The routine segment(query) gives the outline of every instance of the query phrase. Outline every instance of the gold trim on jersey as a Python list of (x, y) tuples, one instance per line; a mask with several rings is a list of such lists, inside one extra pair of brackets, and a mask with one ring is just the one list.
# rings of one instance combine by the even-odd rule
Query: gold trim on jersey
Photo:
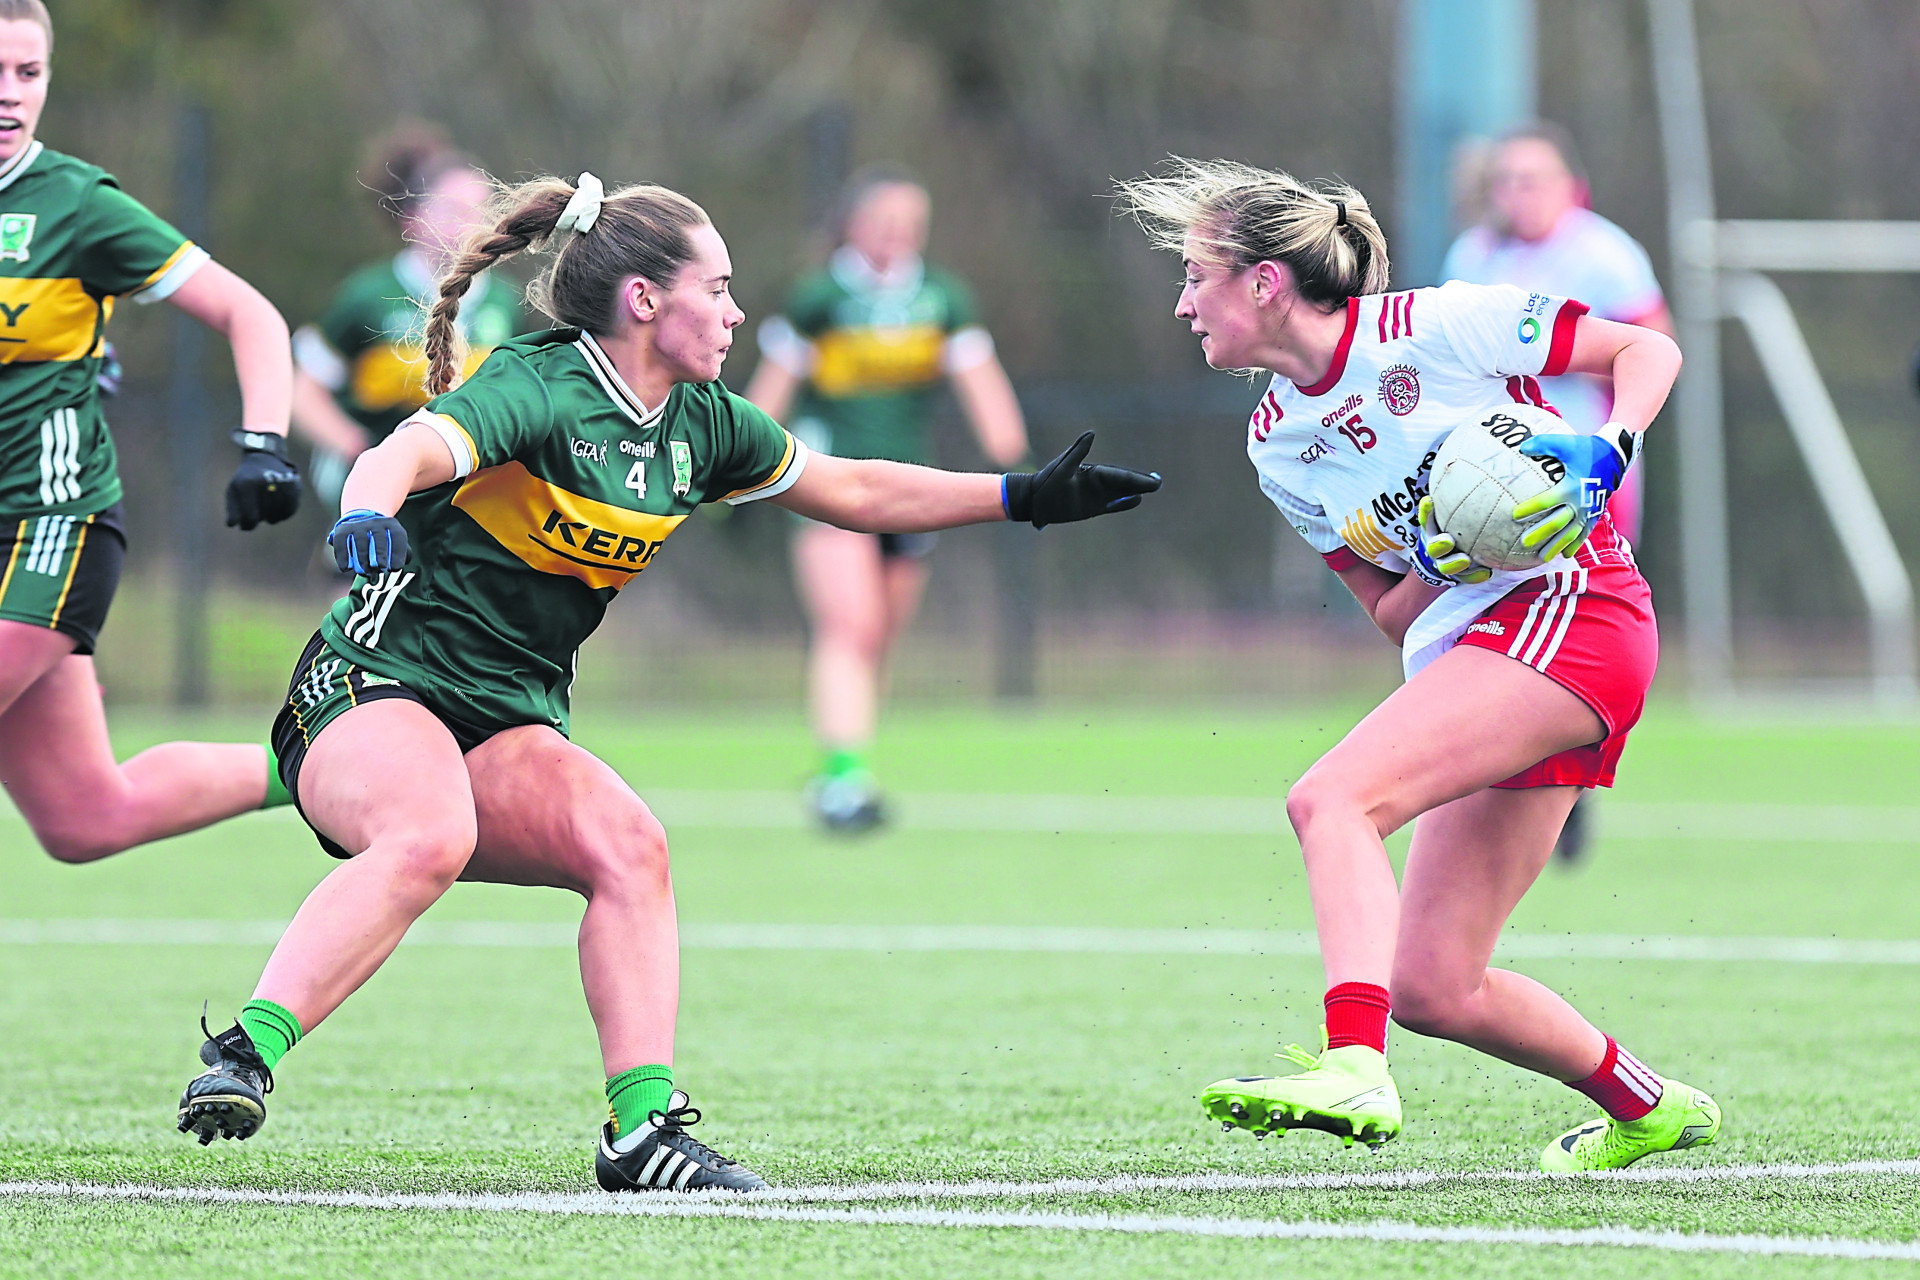
[(893, 327), (860, 327), (831, 330), (814, 339), (815, 363), (810, 376), (816, 390), (829, 397), (905, 391), (939, 381), (942, 371), (941, 358), (947, 334), (935, 325), (922, 324)]
[(82, 556), (87, 535), (96, 516), (90, 515), (79, 525), (79, 533), (73, 549), (68, 571), (59, 596), (48, 623), (50, 628), (56, 628), (63, 612)]
[(189, 240), (184, 242), (168, 257), (164, 263), (136, 287), (125, 292), (132, 294), (151, 287), (159, 281), (186, 255), (196, 247), (193, 241)]
[(24, 519), (19, 522), (15, 531), (12, 550), (7, 562), (4, 574), (0, 576), (0, 600), (4, 600), (8, 588), (10, 584), (23, 547), (27, 544), (29, 520)]
[(452, 501), (506, 549), (537, 572), (574, 577), (594, 589), (621, 589), (643, 570), (685, 516), (637, 512), (577, 495), (535, 476), (517, 461), (478, 471), (459, 486)]
[(777, 484), (786, 476), (795, 459), (797, 452), (797, 443), (794, 437), (783, 430), (786, 441), (785, 453), (779, 463), (766, 478), (759, 482), (728, 493), (721, 500), (729, 502), (761, 491)]
[(66, 361), (82, 359), (94, 349), (97, 333), (112, 314), (112, 298), (97, 299), (87, 292), (79, 278), (0, 278), (0, 363)]

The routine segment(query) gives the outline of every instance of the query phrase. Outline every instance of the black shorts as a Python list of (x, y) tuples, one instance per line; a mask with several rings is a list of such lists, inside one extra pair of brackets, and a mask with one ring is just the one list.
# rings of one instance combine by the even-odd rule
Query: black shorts
[(44, 515), (0, 522), (0, 619), (57, 630), (75, 639), (75, 654), (92, 655), (120, 579), (126, 550), (121, 503), (88, 515)]
[[(298, 779), (305, 755), (314, 738), (339, 715), (363, 703), (395, 698), (416, 702), (435, 716), (451, 733), (464, 756), (500, 730), (477, 727), (444, 713), (405, 685), (362, 668), (329, 646), (321, 633), (316, 633), (296, 663), (285, 702), (273, 723), (271, 740), (282, 781), (303, 819), (307, 819), (299, 800)], [(315, 836), (328, 855), (341, 859), (353, 856), (315, 828)]]
[(937, 544), (938, 534), (933, 532), (912, 533), (883, 533), (877, 535), (882, 559), (921, 559), (929, 555)]

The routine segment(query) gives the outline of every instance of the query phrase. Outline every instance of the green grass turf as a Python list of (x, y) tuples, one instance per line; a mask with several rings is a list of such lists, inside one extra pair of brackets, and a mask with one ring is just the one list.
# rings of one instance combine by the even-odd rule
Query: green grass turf
[[(1588, 1105), (1570, 1092), (1450, 1046), (1400, 1034), (1393, 1053), (1410, 1120), (1405, 1136), (1375, 1157), (1308, 1134), (1260, 1144), (1204, 1126), (1190, 1099), (1211, 1078), (1266, 1069), (1276, 1042), (1312, 1040), (1318, 1020), (1318, 963), (1294, 957), (692, 951), (686, 952), (678, 1073), (708, 1115), (700, 1133), (782, 1183), (1147, 1174), (1521, 1169)], [(266, 951), (261, 946), (0, 946), (0, 1178), (336, 1191), (578, 1191), (590, 1186), (587, 1150), (600, 1108), (597, 1060), (571, 954), (564, 949), (406, 948), (284, 1064), (264, 1134), (204, 1151), (171, 1130), (172, 1103), (193, 1065), (199, 1001), (224, 1022), (249, 991)], [(41, 1197), (0, 1201), (0, 1275), (580, 1275), (656, 1267), (808, 1275), (1169, 1275), (1330, 1268), (1390, 1274), (1527, 1275), (1569, 1266), (1591, 1276), (1916, 1274), (1916, 1264), (1531, 1247), (1200, 1239), (1025, 1230), (82, 1202)], [(1311, 921), (1291, 836), (896, 831), (849, 844), (797, 832), (691, 828), (673, 833), (681, 918), (693, 922), (1308, 927)], [(1920, 1156), (1912, 968), (1538, 959), (1518, 965), (1564, 992), (1656, 1067), (1714, 1091), (1729, 1116), (1720, 1145), (1674, 1163), (1819, 1162)], [(1357, 708), (1288, 713), (898, 713), (877, 764), (901, 791), (1276, 797), (1357, 715)], [(1514, 919), (1519, 931), (1911, 938), (1920, 873), (1913, 844), (1611, 840), (1603, 836), (1589, 867), (1547, 874)], [(1801, 1181), (1551, 1186), (1461, 1182), (1398, 1190), (1175, 1193), (970, 1202), (955, 1207), (1451, 1225), (1593, 1227), (1908, 1240), (1920, 1235), (1915, 1179), (1853, 1176)], [(330, 865), (284, 810), (78, 869), (51, 865), (11, 814), (0, 818), (5, 918), (285, 918)], [(1920, 727), (1707, 721), (1658, 710), (1637, 734), (1621, 776), (1621, 800), (1882, 806), (1906, 804), (1920, 763)], [(585, 709), (578, 732), (642, 790), (796, 788), (811, 762), (803, 727), (790, 716), (704, 720)], [(461, 885), (434, 910), (438, 920), (567, 921), (578, 908), (561, 892)], [(261, 721), (121, 715), (116, 726), (124, 750), (172, 736), (258, 737)]]

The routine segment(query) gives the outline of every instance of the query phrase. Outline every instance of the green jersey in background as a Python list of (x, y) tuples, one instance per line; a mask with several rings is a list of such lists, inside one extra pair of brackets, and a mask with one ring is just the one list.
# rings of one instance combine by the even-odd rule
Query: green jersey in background
[(102, 412), (96, 377), (115, 300), (123, 296), (147, 303), (167, 298), (208, 260), (208, 255), (126, 193), (102, 169), (33, 142), (0, 171), (0, 517), (13, 521), (43, 514), (76, 515), (103, 511), (121, 499), (115, 449)]
[(649, 410), (634, 396), (592, 337), (570, 328), (513, 339), (496, 350), (468, 382), (432, 400), (418, 419), (438, 431), (456, 457), (456, 479), (409, 497), (397, 515), (409, 534), (412, 560), (403, 569), (359, 580), (321, 624), (327, 644), (361, 668), (400, 682), (447, 713), (480, 728), (546, 723), (566, 733), (576, 649), (597, 627), (613, 597), (650, 563), (672, 531), (702, 502), (746, 502), (782, 493), (800, 476), (807, 449), (764, 413), (717, 383), (676, 385), (663, 403)]
[[(409, 250), (357, 271), (344, 282), (321, 317), (294, 334), (294, 354), (299, 368), (331, 391), (338, 406), (380, 441), (402, 420), (426, 403), (423, 339), (426, 308), (437, 296), (431, 270), (419, 253)], [(469, 348), (463, 373), (470, 375), (494, 348), (528, 326), (516, 288), (483, 273), (462, 300), (457, 324)]]
[(992, 341), (978, 321), (969, 291), (959, 279), (911, 258), (882, 275), (858, 252), (843, 246), (825, 268), (799, 280), (783, 313), (762, 324), (758, 338), (763, 356), (805, 381), (791, 417), (793, 431), (815, 449), (838, 457), (924, 463), (929, 461), (928, 421), (932, 397), (947, 375), (977, 365), (993, 355)]

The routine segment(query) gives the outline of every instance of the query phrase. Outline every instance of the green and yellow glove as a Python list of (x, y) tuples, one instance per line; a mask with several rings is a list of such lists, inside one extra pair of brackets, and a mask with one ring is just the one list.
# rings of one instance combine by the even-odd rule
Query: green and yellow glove
[(1474, 585), (1489, 580), (1493, 570), (1477, 564), (1463, 551), (1458, 548), (1452, 536), (1439, 529), (1435, 517), (1432, 497), (1422, 497), (1417, 510), (1418, 535), (1411, 550), (1417, 573), (1431, 585)]

